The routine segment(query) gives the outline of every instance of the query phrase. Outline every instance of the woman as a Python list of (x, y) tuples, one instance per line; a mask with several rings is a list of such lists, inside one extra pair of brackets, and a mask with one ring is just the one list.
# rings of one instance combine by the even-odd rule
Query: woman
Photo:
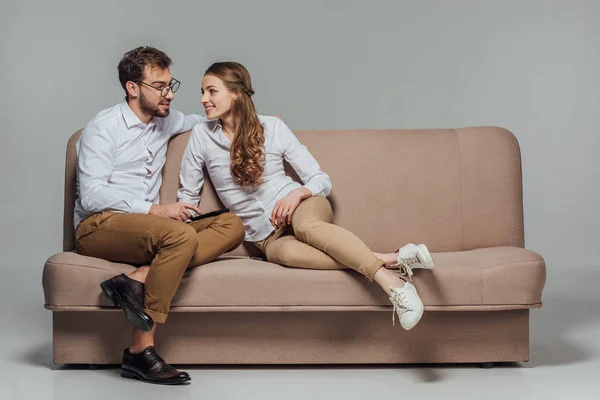
[[(421, 318), (424, 308), (414, 286), (409, 281), (414, 268), (434, 268), (434, 262), (425, 245), (407, 244), (396, 253), (382, 254), (373, 252), (354, 234), (333, 224), (332, 208), (326, 197), (331, 192), (331, 181), (307, 149), (297, 139), (284, 122), (277, 118), (258, 116), (251, 97), (254, 93), (248, 71), (239, 62), (214, 63), (206, 72), (202, 82), (202, 100), (209, 121), (199, 123), (194, 127), (182, 160), (180, 180), (179, 201), (196, 204), (200, 201), (199, 192), (203, 184), (203, 169), (205, 165), (222, 203), (242, 219), (245, 231), (245, 240), (254, 243), (263, 253), (268, 261), (292, 267), (320, 269), (353, 269), (364, 275), (368, 280), (377, 282), (388, 295), (399, 317), (402, 327), (408, 330), (414, 327)], [(294, 168), (304, 185), (295, 182), (284, 174), (284, 159)], [(400, 266), (402, 273), (400, 277), (387, 269)]]

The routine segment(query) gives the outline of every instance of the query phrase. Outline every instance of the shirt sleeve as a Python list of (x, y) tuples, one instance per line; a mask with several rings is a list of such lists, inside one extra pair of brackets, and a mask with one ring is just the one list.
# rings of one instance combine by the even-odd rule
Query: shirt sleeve
[(332, 185), (331, 180), (327, 174), (321, 170), (320, 166), (316, 160), (308, 150), (296, 137), (283, 121), (276, 121), (276, 134), (281, 141), (284, 159), (289, 163), (298, 175), (304, 184), (304, 187), (310, 190), (313, 196), (327, 196), (331, 193)]
[(113, 168), (115, 156), (116, 145), (108, 130), (95, 125), (88, 125), (84, 130), (78, 142), (77, 151), (78, 158), (77, 165), (77, 175), (81, 206), (85, 211), (93, 213), (104, 211), (117, 211), (131, 213), (148, 213), (153, 203), (140, 200), (133, 200), (129, 194), (122, 193), (119, 189), (110, 186), (109, 181)]
[[(180, 173), (180, 180), (181, 186), (178, 192), (178, 201), (199, 205), (200, 201), (200, 191), (204, 183), (203, 168), (205, 164), (204, 159), (204, 155), (202, 149), (202, 144), (198, 136), (202, 134), (201, 128), (197, 126), (192, 131), (189, 137), (182, 159)], [(195, 215), (197, 214), (192, 210), (187, 211)]]
[(170, 132), (171, 136), (185, 132), (191, 130), (197, 123), (205, 121), (207, 119), (205, 117), (197, 114), (186, 115), (179, 111), (175, 110), (171, 110), (168, 117), (166, 119), (167, 126), (167, 130)]

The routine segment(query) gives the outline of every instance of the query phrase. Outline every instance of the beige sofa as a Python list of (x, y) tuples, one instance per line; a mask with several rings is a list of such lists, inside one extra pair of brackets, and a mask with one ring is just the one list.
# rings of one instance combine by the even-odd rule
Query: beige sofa
[[(504, 128), (477, 127), (464, 129), (303, 131), (295, 132), (333, 180), (331, 199), (337, 223), (360, 236), (376, 252), (389, 252), (408, 242), (427, 243), (438, 265), (433, 271), (417, 270), (413, 280), (427, 309), (420, 323), (410, 332), (392, 324), (392, 307), (383, 291), (353, 271), (320, 271), (288, 268), (248, 257), (257, 255), (251, 246), (243, 246), (219, 260), (187, 272), (175, 297), (168, 322), (157, 331), (157, 345), (163, 357), (173, 364), (481, 363), (489, 367), (494, 362), (529, 360), (529, 309), (540, 307), (546, 267), (541, 256), (524, 248), (523, 215), (520, 152), (516, 138)], [(99, 283), (114, 275), (131, 271), (135, 267), (78, 255), (74, 250), (73, 216), (77, 133), (72, 136), (67, 148), (64, 218), (64, 251), (47, 259), (43, 274), (45, 307), (53, 313), (54, 363), (118, 364), (130, 338), (130, 328), (120, 309), (112, 308), (100, 292)], [(175, 202), (180, 161), (189, 132), (174, 138), (169, 145), (161, 194), (162, 202)], [(204, 186), (201, 207), (205, 212), (221, 207), (209, 180)]]

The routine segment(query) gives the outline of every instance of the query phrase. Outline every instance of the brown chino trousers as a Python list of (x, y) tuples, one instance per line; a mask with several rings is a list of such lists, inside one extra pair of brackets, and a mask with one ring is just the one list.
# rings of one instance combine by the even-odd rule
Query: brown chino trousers
[(155, 322), (162, 323), (166, 321), (172, 300), (186, 270), (209, 262), (226, 252), (233, 250), (244, 240), (244, 230), (241, 221), (235, 214), (227, 213), (189, 223), (144, 214), (101, 212), (93, 215), (80, 222), (76, 231), (76, 249), (80, 254), (104, 259), (109, 261), (128, 263), (136, 265), (151, 265), (145, 284), (145, 310)]

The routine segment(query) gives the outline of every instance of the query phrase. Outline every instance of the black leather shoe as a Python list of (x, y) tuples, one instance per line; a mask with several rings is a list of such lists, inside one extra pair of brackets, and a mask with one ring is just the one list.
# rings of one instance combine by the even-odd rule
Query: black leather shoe
[(138, 379), (145, 382), (157, 384), (174, 385), (182, 384), (192, 379), (186, 372), (179, 371), (165, 362), (156, 352), (154, 346), (149, 346), (140, 353), (136, 354), (131, 354), (128, 349), (124, 350), (122, 365), (121, 376), (133, 379)]
[(116, 306), (122, 308), (129, 322), (142, 331), (150, 331), (154, 323), (152, 319), (144, 310), (144, 284), (130, 278), (124, 274), (121, 274), (105, 281), (100, 284), (103, 294)]

